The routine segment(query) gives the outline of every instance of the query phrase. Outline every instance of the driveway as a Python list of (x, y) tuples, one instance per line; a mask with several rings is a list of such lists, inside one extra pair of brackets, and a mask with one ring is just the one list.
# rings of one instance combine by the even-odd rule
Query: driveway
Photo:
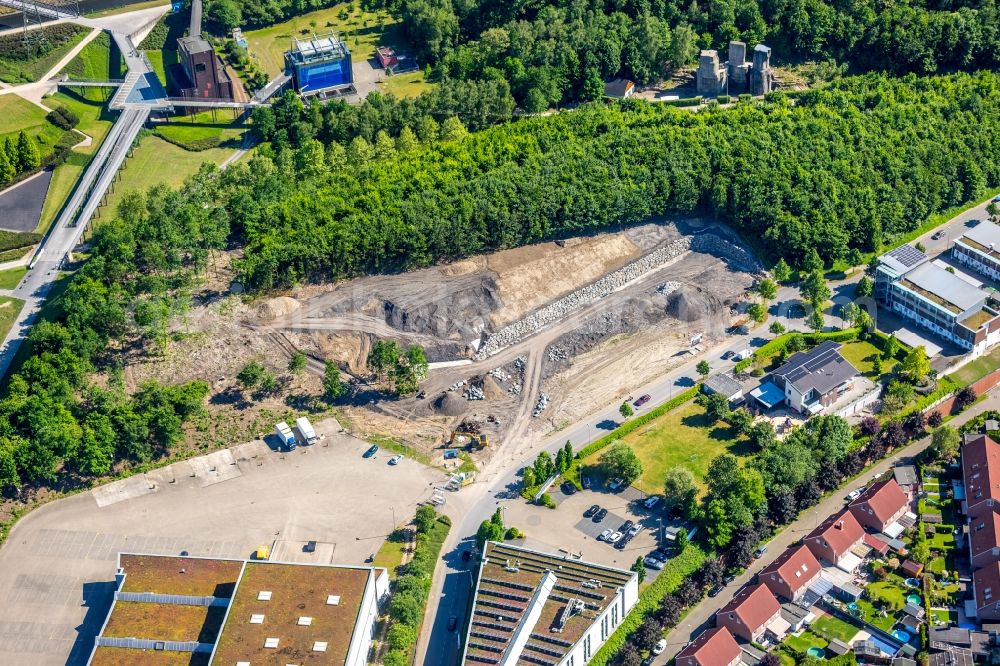
[(319, 444), (289, 453), (274, 452), (260, 441), (188, 460), (41, 507), (18, 523), (0, 554), (0, 664), (71, 665), (84, 663), (110, 604), (116, 554), (121, 551), (245, 558), (260, 545), (274, 546), (276, 555), (283, 553), (301, 562), (301, 544), (312, 539), (319, 543), (314, 561), (359, 565), (379, 548), (395, 523), (402, 524), (411, 518), (418, 502), (428, 499), (434, 485), (444, 480), (444, 474), (406, 459), (394, 467), (386, 465), (391, 454), (380, 452), (370, 459), (360, 457), (369, 444), (338, 432), (339, 427), (333, 419), (315, 424), (318, 433), (327, 437)]
[[(768, 550), (762, 558), (754, 561), (743, 574), (739, 576), (716, 597), (707, 597), (690, 611), (682, 623), (673, 629), (667, 636), (667, 650), (652, 662), (661, 666), (667, 663), (695, 637), (710, 626), (714, 614), (732, 600), (735, 593), (761, 570), (780, 556), (784, 550), (810, 532), (825, 518), (845, 506), (845, 496), (851, 491), (868, 485), (873, 475), (888, 471), (898, 460), (911, 458), (930, 445), (930, 437), (926, 437), (898, 451), (866, 471), (860, 476), (831, 494), (814, 507), (801, 513), (799, 518), (776, 535), (768, 544)], [(1000, 393), (989, 393), (988, 398), (951, 421), (951, 425), (958, 426), (984, 411), (991, 409), (1000, 409)]]

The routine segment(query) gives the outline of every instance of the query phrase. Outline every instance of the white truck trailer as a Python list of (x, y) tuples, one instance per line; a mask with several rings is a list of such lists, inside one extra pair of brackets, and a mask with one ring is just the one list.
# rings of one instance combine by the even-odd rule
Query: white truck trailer
[(318, 438), (314, 429), (307, 417), (299, 417), (296, 421), (297, 428), (305, 443), (310, 445), (314, 443)]
[(276, 434), (281, 444), (285, 446), (289, 450), (293, 450), (297, 448), (297, 444), (295, 436), (293, 432), (286, 422), (283, 421), (276, 424)]

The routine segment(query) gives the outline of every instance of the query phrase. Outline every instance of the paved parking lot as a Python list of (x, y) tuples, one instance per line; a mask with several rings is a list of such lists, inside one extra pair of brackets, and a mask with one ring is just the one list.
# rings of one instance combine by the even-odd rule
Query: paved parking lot
[[(0, 664), (73, 665), (84, 663), (111, 601), (116, 554), (121, 551), (247, 558), (260, 545), (273, 547), (275, 553), (295, 560), (360, 564), (381, 545), (396, 519), (400, 524), (412, 517), (416, 504), (429, 498), (433, 488), (445, 480), (443, 473), (404, 459), (396, 468), (386, 464), (390, 454), (379, 452), (372, 460), (360, 457), (369, 444), (337, 432), (336, 421), (315, 424), (318, 433), (327, 435), (321, 444), (289, 453), (274, 453), (262, 442), (246, 444), (118, 482), (44, 506), (21, 520), (0, 552)], [(302, 545), (309, 540), (318, 541), (315, 554), (302, 553)]]
[[(584, 560), (624, 569), (631, 567), (637, 557), (646, 555), (656, 547), (655, 539), (661, 518), (665, 518), (659, 510), (648, 511), (641, 503), (647, 496), (632, 487), (618, 494), (597, 490), (581, 491), (567, 497), (557, 488), (550, 493), (559, 506), (555, 510), (528, 504), (520, 499), (504, 502), (506, 524), (516, 526), (526, 534), (525, 545), (550, 552), (563, 551), (578, 555)], [(606, 529), (617, 530), (627, 519), (643, 525), (644, 529), (621, 550), (597, 540), (597, 536)], [(608, 510), (607, 516), (598, 523), (582, 515), (594, 503)], [(658, 572), (647, 569), (647, 576), (651, 578)]]

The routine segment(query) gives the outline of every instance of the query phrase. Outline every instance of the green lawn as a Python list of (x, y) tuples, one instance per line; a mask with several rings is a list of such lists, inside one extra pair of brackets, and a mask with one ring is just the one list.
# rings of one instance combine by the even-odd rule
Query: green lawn
[(931, 612), (932, 617), (943, 623), (954, 622), (952, 623), (957, 623), (958, 619), (958, 612), (953, 610), (941, 609), (932, 609)]
[(118, 79), (124, 78), (124, 70), (120, 52), (108, 33), (103, 31), (99, 36), (84, 47), (80, 52), (66, 67), (62, 72), (72, 79), (91, 79), (95, 80)]
[(805, 629), (801, 634), (788, 636), (784, 642), (787, 647), (800, 654), (805, 654), (808, 649), (812, 647), (819, 647), (826, 648), (829, 643), (826, 639)]
[(32, 47), (31, 51), (24, 51), (22, 34), (14, 32), (0, 38), (0, 61), (0, 80), (12, 84), (27, 83), (37, 81), (53, 67), (89, 33), (90, 29), (66, 23), (44, 28), (48, 39), (46, 48)]
[(0, 289), (14, 289), (21, 280), (27, 271), (27, 268), (23, 266), (0, 271)]
[[(315, 33), (319, 35), (333, 31), (347, 44), (355, 63), (374, 58), (376, 46), (387, 45), (405, 52), (405, 42), (399, 22), (385, 10), (366, 11), (360, 3), (351, 2), (297, 16), (285, 22), (259, 29), (245, 32), (251, 54), (258, 60), (261, 67), (273, 78), (284, 70), (284, 54), (289, 48), (293, 38), (303, 38)], [(382, 89), (386, 92), (392, 92), (398, 96), (413, 96), (419, 94), (430, 87), (423, 77), (423, 71), (389, 77)]]
[(198, 152), (191, 152), (169, 143), (155, 136), (147, 136), (141, 140), (132, 157), (127, 160), (115, 189), (108, 197), (107, 205), (101, 208), (95, 216), (95, 220), (102, 219), (115, 211), (123, 194), (132, 190), (145, 190), (154, 185), (162, 184), (175, 188), (181, 186), (186, 178), (197, 172), (203, 162), (209, 161), (219, 164), (232, 154), (234, 150), (223, 148), (214, 148)]
[[(643, 491), (649, 493), (661, 492), (666, 471), (673, 466), (684, 466), (692, 471), (699, 483), (703, 483), (711, 461), (717, 456), (727, 450), (740, 456), (749, 454), (749, 443), (745, 438), (735, 439), (732, 432), (725, 424), (711, 426), (703, 408), (695, 402), (691, 402), (648, 423), (625, 437), (624, 441), (631, 445), (642, 461), (644, 472), (633, 485)], [(597, 463), (600, 452), (583, 462), (591, 464)]]
[(877, 609), (866, 599), (862, 598), (857, 601), (858, 607), (861, 612), (861, 618), (871, 624), (885, 631), (890, 631), (892, 627), (896, 622), (895, 616), (891, 613), (883, 617)]
[(996, 369), (1000, 368), (1000, 346), (989, 354), (976, 359), (968, 363), (951, 375), (952, 379), (961, 385), (966, 385), (971, 384), (985, 376)]
[(395, 530), (386, 540), (375, 555), (373, 566), (387, 569), (391, 580), (395, 580), (397, 573), (397, 568), (401, 565), (405, 547), (407, 544), (403, 530)]
[(146, 53), (161, 83), (169, 90), (176, 88), (168, 74), (168, 67), (179, 62), (179, 56), (177, 50), (167, 49), (159, 50), (147, 51)]
[(92, 156), (97, 150), (113, 123), (113, 115), (107, 112), (101, 92), (96, 89), (89, 89), (85, 97), (71, 92), (60, 92), (46, 98), (46, 104), (51, 106), (62, 105), (72, 109), (81, 120), (76, 129), (94, 139), (91, 145), (75, 148), (64, 163), (55, 168), (46, 198), (37, 230), (41, 234), (51, 225)]
[(15, 319), (20, 312), (24, 304), (24, 301), (9, 297), (0, 297), (0, 337), (5, 336), (11, 327)]
[(830, 615), (824, 615), (819, 617), (811, 624), (810, 629), (817, 634), (828, 640), (832, 640), (836, 639), (849, 644), (851, 640), (859, 631), (858, 627), (845, 621)]
[(868, 341), (857, 340), (845, 343), (840, 350), (845, 359), (847, 360), (864, 375), (872, 375), (874, 360), (876, 357), (881, 355), (881, 351)]
[(39, 143), (39, 152), (43, 157), (52, 152), (53, 148), (65, 132), (46, 120), (46, 111), (40, 107), (14, 94), (0, 95), (0, 141), (4, 141), (8, 136), (16, 140), (19, 133), (23, 131), (30, 137), (35, 138)]
[(190, 116), (178, 116), (165, 123), (155, 124), (155, 133), (169, 142), (190, 150), (199, 151), (224, 145), (233, 148), (238, 148), (242, 143), (244, 135), (247, 130), (246, 125), (233, 123), (231, 112), (224, 110), (215, 112), (207, 111)]

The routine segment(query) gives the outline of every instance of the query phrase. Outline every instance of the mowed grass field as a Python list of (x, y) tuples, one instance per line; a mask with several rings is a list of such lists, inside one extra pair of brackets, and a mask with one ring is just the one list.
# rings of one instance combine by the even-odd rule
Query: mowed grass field
[(28, 136), (39, 140), (39, 151), (42, 157), (52, 152), (53, 147), (62, 135), (63, 131), (46, 120), (46, 111), (40, 107), (14, 94), (0, 95), (0, 141), (4, 141), (9, 136), (16, 140), (19, 132), (24, 131)]
[(241, 143), (248, 128), (245, 124), (233, 122), (231, 110), (220, 110), (215, 112), (205, 111), (189, 116), (178, 116), (165, 123), (157, 123), (154, 130), (157, 135), (169, 142), (189, 150), (200, 151), (222, 146), (236, 149)]
[[(332, 7), (308, 13), (268, 27), (245, 32), (250, 51), (270, 77), (275, 77), (284, 71), (284, 54), (290, 47), (293, 39), (305, 39), (313, 34), (322, 35), (333, 31), (347, 44), (355, 65), (374, 58), (377, 46), (391, 46), (401, 53), (406, 51), (401, 27), (397, 19), (384, 10), (365, 11), (359, 3), (342, 3)], [(390, 77), (380, 85), (381, 89), (401, 97), (418, 95), (430, 87), (421, 70)]]
[(85, 46), (80, 52), (66, 67), (62, 72), (72, 79), (89, 79), (96, 80), (121, 79), (125, 76), (123, 61), (119, 50), (107, 32), (102, 32), (99, 36)]
[(216, 148), (195, 152), (185, 150), (156, 136), (150, 135), (141, 139), (131, 158), (126, 161), (118, 182), (113, 193), (109, 194), (107, 204), (95, 214), (95, 221), (107, 219), (113, 216), (122, 197), (127, 191), (144, 191), (155, 185), (161, 184), (175, 188), (181, 186), (185, 179), (197, 172), (203, 162), (213, 162), (220, 164), (236, 151), (226, 148)]
[(0, 271), (0, 289), (14, 289), (27, 272), (27, 268), (23, 266)]
[(72, 93), (59, 92), (45, 99), (48, 106), (66, 106), (75, 112), (80, 119), (77, 130), (93, 139), (91, 145), (78, 147), (73, 150), (64, 163), (56, 167), (43, 208), (37, 232), (43, 233), (54, 220), (86, 166), (113, 124), (113, 116), (107, 112), (101, 92), (97, 89), (89, 89), (86, 98)]
[[(717, 456), (728, 451), (739, 456), (746, 456), (751, 452), (748, 440), (742, 437), (737, 438), (726, 424), (711, 425), (704, 409), (693, 401), (656, 419), (626, 436), (623, 440), (632, 447), (643, 463), (644, 473), (632, 484), (645, 493), (662, 493), (665, 474), (672, 466), (688, 467), (703, 488), (710, 463)], [(596, 464), (601, 454), (597, 453), (586, 460), (585, 464)]]
[[(881, 351), (870, 342), (858, 340), (844, 343), (840, 351), (846, 360), (850, 363), (863, 374), (870, 376), (873, 370), (873, 366), (875, 358), (881, 355)], [(885, 371), (889, 363), (883, 363), (883, 371)]]
[[(87, 28), (64, 24), (45, 29), (50, 36), (50, 42), (59, 44), (40, 56), (27, 58), (0, 56), (0, 80), (12, 84), (27, 83), (37, 81), (53, 67), (91, 31)], [(20, 34), (11, 33), (1, 38), (0, 42), (15, 40), (19, 41), (23, 39)]]
[(0, 335), (5, 337), (22, 308), (25, 302), (16, 298), (6, 297), (0, 297)]
[(962, 385), (974, 383), (1000, 367), (1000, 347), (988, 354), (980, 357), (968, 363), (951, 375), (954, 380)]

